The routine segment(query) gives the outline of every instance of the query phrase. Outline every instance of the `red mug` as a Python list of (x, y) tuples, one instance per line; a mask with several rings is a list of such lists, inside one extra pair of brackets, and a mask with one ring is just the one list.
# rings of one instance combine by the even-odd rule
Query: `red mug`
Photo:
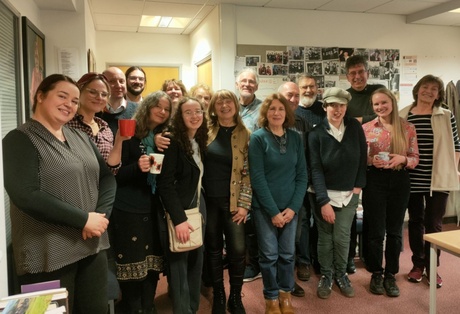
[(120, 132), (120, 136), (129, 137), (135, 136), (134, 135), (135, 133), (136, 121), (131, 119), (119, 119), (118, 122)]

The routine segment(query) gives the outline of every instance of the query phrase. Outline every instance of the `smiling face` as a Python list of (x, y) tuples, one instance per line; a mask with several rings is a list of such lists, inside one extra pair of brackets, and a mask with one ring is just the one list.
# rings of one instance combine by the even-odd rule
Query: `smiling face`
[(120, 99), (124, 97), (126, 93), (126, 80), (125, 75), (120, 69), (115, 67), (111, 67), (104, 72), (104, 74), (107, 78), (107, 80), (110, 86), (111, 92), (110, 98), (113, 99)]
[(80, 110), (94, 114), (98, 112), (102, 111), (107, 102), (107, 100), (109, 93), (106, 85), (102, 81), (98, 79), (94, 79), (81, 90), (80, 101)]
[(143, 72), (139, 70), (132, 70), (134, 71), (130, 72), (127, 78), (127, 89), (129, 93), (135, 96), (137, 96), (141, 94), (144, 90), (145, 86), (145, 76)]
[(159, 125), (160, 125), (166, 122), (169, 117), (171, 113), (171, 107), (169, 101), (165, 98), (160, 98), (159, 102), (155, 106), (150, 109), (149, 122), (150, 120), (150, 128), (153, 129)]
[(189, 135), (192, 135), (189, 137), (193, 137), (196, 132), (203, 122), (203, 111), (201, 106), (199, 102), (193, 100), (189, 100), (181, 106), (182, 116)]
[(347, 105), (345, 104), (335, 103), (331, 103), (327, 105), (325, 109), (328, 122), (337, 128), (339, 127), (342, 122), (345, 115), (347, 109)]
[(289, 103), (293, 111), (295, 111), (299, 105), (300, 95), (299, 87), (295, 83), (291, 82), (288, 82), (284, 84), (283, 83), (283, 87), (281, 92), (280, 92), (283, 96)]
[(359, 64), (352, 66), (348, 69), (347, 78), (347, 79), (351, 85), (352, 88), (357, 91), (361, 91), (366, 87), (368, 78), (368, 72), (365, 68), (364, 64)]
[(417, 101), (419, 102), (426, 103), (432, 105), (433, 105), (435, 101), (439, 98), (439, 93), (440, 93), (438, 84), (434, 82), (428, 82), (423, 84), (421, 84), (417, 94)]
[(274, 99), (270, 105), (268, 109), (267, 114), (268, 125), (270, 129), (276, 129), (282, 127), (286, 117), (286, 111), (285, 107), (283, 103), (277, 99)]
[(315, 101), (317, 97), (318, 88), (315, 79), (311, 78), (304, 78), (299, 80), (300, 101), (304, 106), (308, 107), (312, 105)]
[(167, 86), (166, 91), (166, 92), (170, 97), (173, 102), (173, 103), (177, 103), (179, 100), (183, 95), (182, 91), (179, 85), (175, 84), (172, 82)]
[(218, 99), (215, 104), (215, 114), (217, 115), (219, 123), (227, 126), (228, 123), (233, 121), (236, 113), (236, 108), (235, 104), (233, 100), (228, 98), (226, 99)]
[(388, 95), (381, 93), (375, 93), (372, 97), (371, 102), (372, 100), (373, 109), (377, 116), (384, 119), (388, 121), (391, 121), (391, 114), (393, 110), (393, 104), (392, 100)]
[(210, 103), (211, 97), (212, 95), (202, 88), (198, 88), (194, 94), (193, 97), (197, 98), (199, 100), (204, 104), (205, 108), (206, 109), (207, 109)]
[(241, 97), (245, 98), (249, 98), (253, 96), (257, 90), (258, 86), (255, 75), (251, 72), (244, 72), (239, 75), (238, 80), (236, 84), (236, 86), (238, 89), (240, 96)]
[(78, 107), (80, 93), (77, 86), (65, 81), (60, 81), (55, 85), (54, 89), (50, 90), (46, 95), (40, 92), (37, 95), (37, 101), (38, 103), (35, 110), (34, 117), (41, 121), (53, 126), (58, 127), (63, 125), (70, 121), (74, 116)]

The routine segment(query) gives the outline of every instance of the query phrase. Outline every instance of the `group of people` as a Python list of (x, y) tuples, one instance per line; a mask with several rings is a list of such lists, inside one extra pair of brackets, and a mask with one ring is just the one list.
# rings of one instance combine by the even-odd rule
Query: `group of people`
[[(131, 67), (124, 73), (114, 66), (101, 73), (87, 73), (76, 82), (64, 75), (54, 74), (45, 78), (38, 87), (34, 98), (33, 117), (4, 138), (3, 149), (5, 187), (12, 201), (11, 213), (13, 248), (19, 282), (25, 284), (58, 279), (69, 292), (69, 305), (72, 313), (105, 313), (107, 309), (107, 267), (113, 261), (121, 290), (120, 310), (124, 313), (155, 313), (154, 297), (160, 273), (166, 274), (174, 313), (196, 313), (199, 307), (201, 278), (207, 278), (213, 290), (212, 313), (246, 313), (242, 298), (242, 283), (262, 277), (266, 314), (295, 313), (290, 295), (302, 296), (306, 293), (295, 281), (296, 273), (299, 280), (309, 280), (311, 264), (320, 275), (316, 296), (325, 299), (330, 297), (334, 281), (344, 296), (354, 297), (354, 290), (348, 275), (357, 271), (353, 260), (356, 253), (356, 211), (362, 194), (363, 214), (364, 261), (371, 276), (369, 292), (396, 297), (400, 294), (395, 277), (398, 272), (405, 210), (409, 208), (409, 239), (414, 267), (408, 275), (409, 281), (420, 282), (429, 265), (429, 246), (423, 240), (424, 233), (441, 231), (449, 191), (458, 189), (458, 164), (460, 156), (460, 144), (454, 115), (443, 107), (444, 87), (440, 79), (431, 75), (424, 76), (413, 88), (414, 103), (399, 112), (396, 97), (386, 87), (367, 84), (368, 72), (367, 62), (360, 56), (350, 56), (346, 63), (347, 77), (351, 87), (347, 90), (335, 87), (324, 90), (322, 102), (317, 99), (318, 87), (314, 77), (307, 74), (300, 76), (297, 82), (286, 82), (263, 101), (257, 98), (258, 74), (251, 68), (244, 68), (236, 77), (237, 94), (225, 89), (214, 92), (206, 85), (195, 85), (188, 93), (183, 83), (174, 79), (165, 81), (161, 89), (141, 98), (147, 79), (141, 67)], [(203, 217), (204, 246), (190, 251), (177, 253), (169, 251), (165, 212), (171, 217), (176, 238), (185, 243), (194, 229), (187, 221), (186, 210), (198, 206)], [(134, 136), (122, 136), (117, 128), (119, 119), (133, 119), (137, 122)], [(161, 174), (151, 173), (150, 153), (165, 154)], [(224, 287), (224, 253), (228, 266), (230, 289), (228, 297)], [(443, 279), (438, 275), (436, 285), (440, 288)]]

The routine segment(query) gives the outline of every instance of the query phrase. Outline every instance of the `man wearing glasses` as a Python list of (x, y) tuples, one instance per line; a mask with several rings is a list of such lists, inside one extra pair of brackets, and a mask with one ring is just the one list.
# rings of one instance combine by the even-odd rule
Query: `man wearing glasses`
[[(368, 65), (364, 57), (360, 55), (353, 55), (347, 59), (345, 66), (347, 79), (352, 86), (347, 90), (351, 95), (346, 114), (350, 117), (355, 117), (359, 122), (363, 124), (370, 121), (376, 117), (370, 101), (371, 96), (374, 91), (385, 86), (378, 84), (372, 85), (366, 84), (369, 76)], [(357, 239), (356, 220), (356, 214), (351, 228), (350, 239), (350, 244), (347, 268), (347, 273), (352, 274), (356, 272), (356, 268), (354, 262), (354, 258), (356, 254)], [(363, 249), (362, 255), (365, 260), (366, 243), (363, 243), (362, 247)], [(363, 230), (363, 241), (366, 237), (364, 228)]]
[(257, 123), (259, 115), (259, 108), (262, 101), (256, 97), (255, 93), (258, 89), (259, 79), (256, 71), (251, 68), (244, 68), (238, 73), (236, 81), (236, 87), (238, 90), (240, 106), (240, 115), (246, 127), (252, 132), (258, 128)]
[(379, 88), (384, 87), (385, 86), (378, 84), (372, 85), (366, 84), (369, 76), (368, 65), (364, 57), (360, 55), (355, 55), (348, 58), (345, 65), (347, 79), (351, 86), (347, 91), (351, 94), (352, 98), (348, 105), (347, 116), (354, 117), (363, 124), (377, 117), (374, 113), (372, 106), (370, 102), (370, 97), (373, 92)]
[(141, 67), (133, 66), (129, 68), (125, 71), (127, 91), (126, 98), (127, 100), (132, 102), (139, 103), (143, 100), (142, 94), (144, 90), (146, 81), (146, 76), (144, 71)]

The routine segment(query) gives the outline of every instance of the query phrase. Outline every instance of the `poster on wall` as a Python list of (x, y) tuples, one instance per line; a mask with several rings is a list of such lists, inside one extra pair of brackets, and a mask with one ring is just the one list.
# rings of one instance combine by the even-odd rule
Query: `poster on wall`
[[(281, 77), (280, 82), (289, 81), (297, 82), (300, 75), (307, 73), (314, 76), (320, 89), (336, 86), (346, 89), (350, 87), (346, 74), (345, 64), (347, 59), (355, 55), (362, 55), (368, 63), (369, 75), (368, 83), (373, 84), (381, 84), (387, 87), (391, 90), (398, 96), (400, 87), (400, 71), (401, 65), (399, 49), (376, 47), (367, 48), (357, 47), (323, 47), (301, 46), (286, 46), (284, 52), (282, 46), (278, 46), (282, 49), (273, 50), (265, 49), (261, 45), (261, 55), (256, 55), (257, 59), (256, 66), (252, 65), (261, 78), (273, 76)], [(253, 55), (246, 55), (246, 65), (254, 57)], [(410, 76), (410, 66), (407, 66), (407, 75)], [(267, 91), (270, 88), (263, 88)], [(261, 80), (261, 85), (265, 81)]]
[(32, 115), (32, 109), (35, 93), (38, 87), (45, 76), (45, 36), (32, 22), (25, 17), (22, 17), (23, 53), (24, 74), (25, 110), (25, 117), (27, 121)]

